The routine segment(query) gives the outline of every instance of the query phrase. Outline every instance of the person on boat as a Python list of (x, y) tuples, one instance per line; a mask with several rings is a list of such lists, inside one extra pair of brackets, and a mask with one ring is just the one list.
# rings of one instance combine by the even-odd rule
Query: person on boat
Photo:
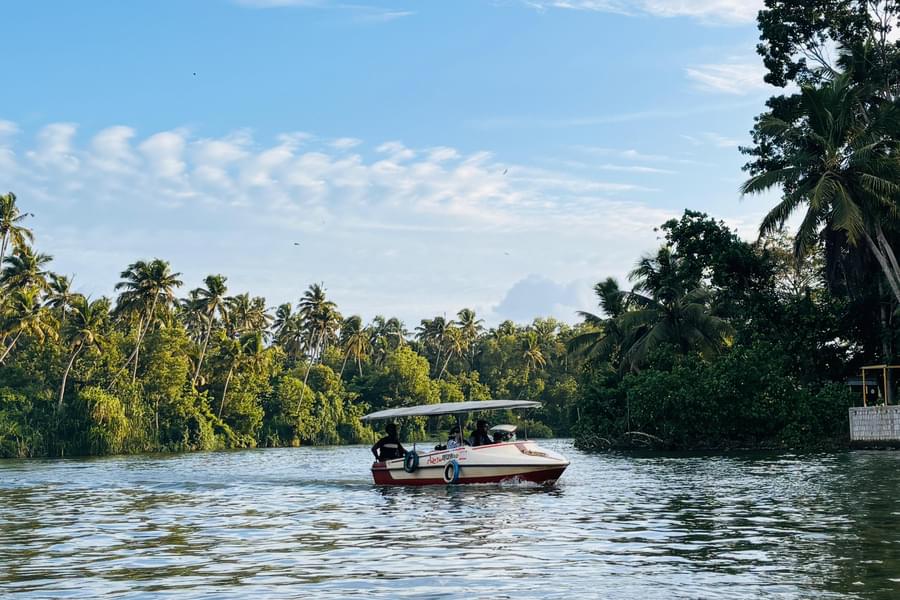
[(404, 457), (406, 451), (398, 439), (397, 426), (393, 423), (388, 423), (385, 428), (386, 435), (376, 442), (371, 449), (377, 461), (383, 462)]
[(457, 424), (452, 427), (450, 431), (448, 441), (446, 445), (446, 449), (452, 449), (457, 448), (463, 446), (463, 443), (461, 437), (459, 425)]
[(483, 420), (478, 420), (476, 424), (476, 428), (471, 437), (472, 446), (475, 447), (494, 443), (489, 434), (487, 428), (487, 423)]

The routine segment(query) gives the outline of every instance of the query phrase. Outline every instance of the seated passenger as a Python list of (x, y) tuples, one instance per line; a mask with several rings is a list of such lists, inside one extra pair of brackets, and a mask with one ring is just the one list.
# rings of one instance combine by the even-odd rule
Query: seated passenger
[(457, 448), (463, 446), (463, 444), (460, 433), (460, 429), (458, 425), (454, 425), (451, 429), (449, 434), (449, 438), (447, 443), (446, 448), (449, 449)]
[(472, 435), (472, 446), (479, 446), (493, 444), (494, 442), (488, 433), (486, 420), (478, 420), (476, 424), (476, 428)]
[(385, 426), (386, 436), (382, 438), (372, 446), (371, 450), (377, 460), (383, 462), (404, 457), (406, 451), (398, 439), (397, 428), (395, 424), (390, 423)]

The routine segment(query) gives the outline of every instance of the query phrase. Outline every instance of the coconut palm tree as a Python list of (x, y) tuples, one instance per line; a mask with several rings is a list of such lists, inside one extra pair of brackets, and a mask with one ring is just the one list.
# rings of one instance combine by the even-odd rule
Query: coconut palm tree
[(630, 275), (636, 285), (628, 297), (628, 303), (632, 308), (617, 318), (618, 325), (625, 333), (625, 347), (622, 355), (623, 363), (637, 370), (652, 349), (663, 343), (672, 344), (682, 352), (698, 351), (705, 355), (716, 354), (727, 342), (732, 329), (725, 321), (711, 314), (709, 307), (711, 296), (707, 289), (700, 287), (688, 291), (684, 289), (680, 275), (680, 264), (678, 258), (666, 247), (662, 247), (656, 257), (644, 257)]
[(864, 91), (852, 82), (852, 73), (842, 73), (821, 88), (802, 87), (796, 114), (784, 119), (770, 115), (759, 123), (758, 130), (771, 139), (770, 143), (779, 149), (779, 159), (744, 183), (740, 189), (743, 194), (760, 193), (777, 186), (782, 189), (782, 199), (765, 217), (760, 226), (761, 237), (780, 230), (791, 215), (803, 206), (806, 212), (795, 238), (795, 254), (799, 259), (818, 240), (824, 228), (844, 232), (848, 243), (854, 247), (863, 241), (877, 260), (896, 299), (900, 304), (900, 267), (884, 229), (895, 229), (898, 211), (896, 199), (900, 191), (900, 163), (896, 158), (897, 134), (900, 124), (900, 109), (893, 103), (871, 106), (866, 104)]
[(477, 347), (476, 342), (484, 329), (483, 324), (483, 320), (478, 318), (473, 310), (468, 308), (464, 308), (457, 313), (457, 324), (461, 331), (466, 342), (468, 351), (466, 357), (470, 368), (474, 368), (475, 354)]
[(337, 310), (337, 305), (326, 297), (324, 288), (319, 284), (312, 284), (298, 303), (298, 307), (303, 326), (307, 333), (306, 340), (306, 347), (308, 354), (308, 359), (300, 401), (302, 402), (312, 364), (321, 360), (329, 339), (333, 339), (341, 321), (341, 317)]
[(41, 253), (36, 253), (28, 246), (20, 246), (15, 248), (12, 254), (3, 259), (4, 265), (0, 277), (0, 285), (8, 291), (30, 287), (38, 288), (41, 292), (48, 288), (48, 277), (50, 277), (50, 271), (46, 269), (46, 265), (52, 260), (52, 256)]
[(132, 381), (136, 380), (140, 348), (145, 335), (150, 328), (159, 321), (160, 310), (166, 315), (175, 302), (175, 289), (181, 286), (180, 273), (171, 273), (169, 262), (158, 259), (149, 262), (138, 261), (130, 265), (120, 276), (124, 280), (115, 285), (115, 289), (123, 290), (118, 297), (116, 311), (121, 314), (137, 314), (139, 319), (136, 343), (132, 354), (126, 362), (123, 370), (133, 361)]
[(625, 341), (626, 336), (618, 321), (626, 313), (628, 294), (620, 289), (618, 282), (613, 278), (608, 278), (594, 285), (594, 289), (604, 316), (582, 311), (578, 313), (583, 319), (588, 328), (583, 332), (572, 337), (567, 344), (567, 350), (571, 353), (584, 356), (590, 360), (612, 361)]
[(14, 249), (23, 248), (33, 241), (33, 235), (32, 231), (19, 224), (28, 216), (32, 216), (31, 213), (21, 213), (16, 203), (16, 196), (11, 191), (6, 194), (0, 195), (0, 240), (0, 265), (6, 257), (6, 252), (10, 243)]
[(58, 314), (60, 323), (60, 329), (65, 328), (65, 320), (66, 314), (71, 303), (79, 295), (72, 291), (71, 286), (72, 281), (70, 277), (51, 273), (49, 280), (46, 301), (46, 305), (52, 309)]
[(546, 364), (546, 359), (539, 343), (538, 334), (534, 331), (527, 331), (522, 339), (521, 346), (522, 357), (526, 363), (526, 367), (530, 372), (538, 368), (543, 368)]
[(363, 326), (361, 317), (356, 314), (344, 320), (341, 329), (341, 344), (344, 350), (344, 357), (339, 376), (341, 377), (347, 361), (350, 356), (353, 356), (355, 361), (358, 365), (359, 375), (362, 376), (362, 359), (368, 357), (371, 350), (371, 333), (369, 329)]
[(461, 329), (455, 326), (451, 320), (448, 327), (444, 329), (440, 347), (444, 348), (446, 355), (441, 369), (438, 375), (438, 379), (441, 379), (443, 375), (446, 371), (450, 361), (454, 357), (464, 356), (469, 346), (469, 342)]
[(221, 419), (225, 408), (228, 389), (234, 373), (245, 364), (255, 368), (259, 367), (263, 359), (265, 348), (262, 332), (257, 331), (245, 334), (238, 339), (231, 339), (226, 336), (223, 341), (225, 345), (224, 351), (228, 359), (229, 368), (224, 385), (217, 417)]
[(208, 346), (211, 333), (217, 316), (223, 317), (227, 314), (226, 301), (227, 286), (225, 277), (221, 275), (209, 275), (204, 280), (205, 287), (197, 288), (192, 293), (196, 295), (193, 305), (205, 325), (205, 331), (195, 371), (191, 381), (192, 385), (196, 384)]
[(15, 290), (9, 299), (2, 329), (4, 337), (13, 336), (12, 340), (0, 356), (0, 365), (4, 362), (22, 336), (25, 335), (33, 339), (38, 343), (43, 343), (45, 339), (55, 339), (57, 335), (57, 325), (49, 311), (41, 301), (41, 290), (36, 287), (29, 287)]
[(69, 318), (63, 330), (63, 335), (71, 352), (61, 383), (57, 407), (57, 411), (62, 410), (67, 379), (76, 359), (83, 351), (100, 350), (106, 341), (103, 332), (108, 321), (110, 304), (106, 297), (92, 302), (83, 296), (75, 294), (70, 302)]
[(307, 347), (312, 361), (317, 362), (321, 357), (329, 340), (333, 338), (340, 324), (340, 317), (335, 303), (327, 299), (324, 289), (321, 284), (312, 284), (298, 303), (298, 309), (308, 333), (308, 340)]

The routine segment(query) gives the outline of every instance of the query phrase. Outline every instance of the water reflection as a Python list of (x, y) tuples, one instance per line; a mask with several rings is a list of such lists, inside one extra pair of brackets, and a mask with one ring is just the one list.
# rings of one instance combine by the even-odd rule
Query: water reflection
[(619, 598), (797, 598), (820, 597), (891, 598), (900, 595), (900, 453), (861, 452), (829, 455), (647, 456), (583, 455), (563, 441), (548, 444), (573, 458), (573, 465), (556, 487), (503, 485), (396, 488), (371, 485), (367, 469), (367, 448), (315, 448), (57, 461), (0, 461), (0, 595), (97, 597), (102, 595), (183, 597), (215, 595), (342, 598), (364, 593), (373, 598), (453, 597), (530, 598), (614, 597)]

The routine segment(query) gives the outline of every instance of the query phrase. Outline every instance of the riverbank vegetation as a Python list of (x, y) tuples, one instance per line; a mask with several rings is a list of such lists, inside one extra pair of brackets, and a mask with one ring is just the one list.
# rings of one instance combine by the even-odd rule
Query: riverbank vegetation
[[(462, 309), (452, 320), (439, 315), (410, 328), (396, 318), (376, 317), (367, 324), (358, 316), (343, 316), (322, 285), (312, 284), (296, 303), (270, 308), (263, 298), (230, 290), (226, 275), (212, 274), (191, 290), (168, 262), (158, 259), (136, 261), (121, 272), (116, 298), (89, 298), (73, 292), (71, 279), (51, 271), (51, 257), (35, 250), (33, 236), (14, 194), (0, 196), (0, 427), (0, 456), (17, 457), (369, 442), (375, 434), (359, 422), (364, 412), (404, 405), (507, 397), (540, 399), (545, 406), (527, 426), (531, 435), (568, 434), (576, 408), (579, 363), (568, 360), (566, 344), (576, 330), (551, 319), (538, 319), (526, 326), (505, 322), (489, 330), (471, 309)], [(403, 434), (408, 440), (425, 437), (425, 422), (409, 422)]]

